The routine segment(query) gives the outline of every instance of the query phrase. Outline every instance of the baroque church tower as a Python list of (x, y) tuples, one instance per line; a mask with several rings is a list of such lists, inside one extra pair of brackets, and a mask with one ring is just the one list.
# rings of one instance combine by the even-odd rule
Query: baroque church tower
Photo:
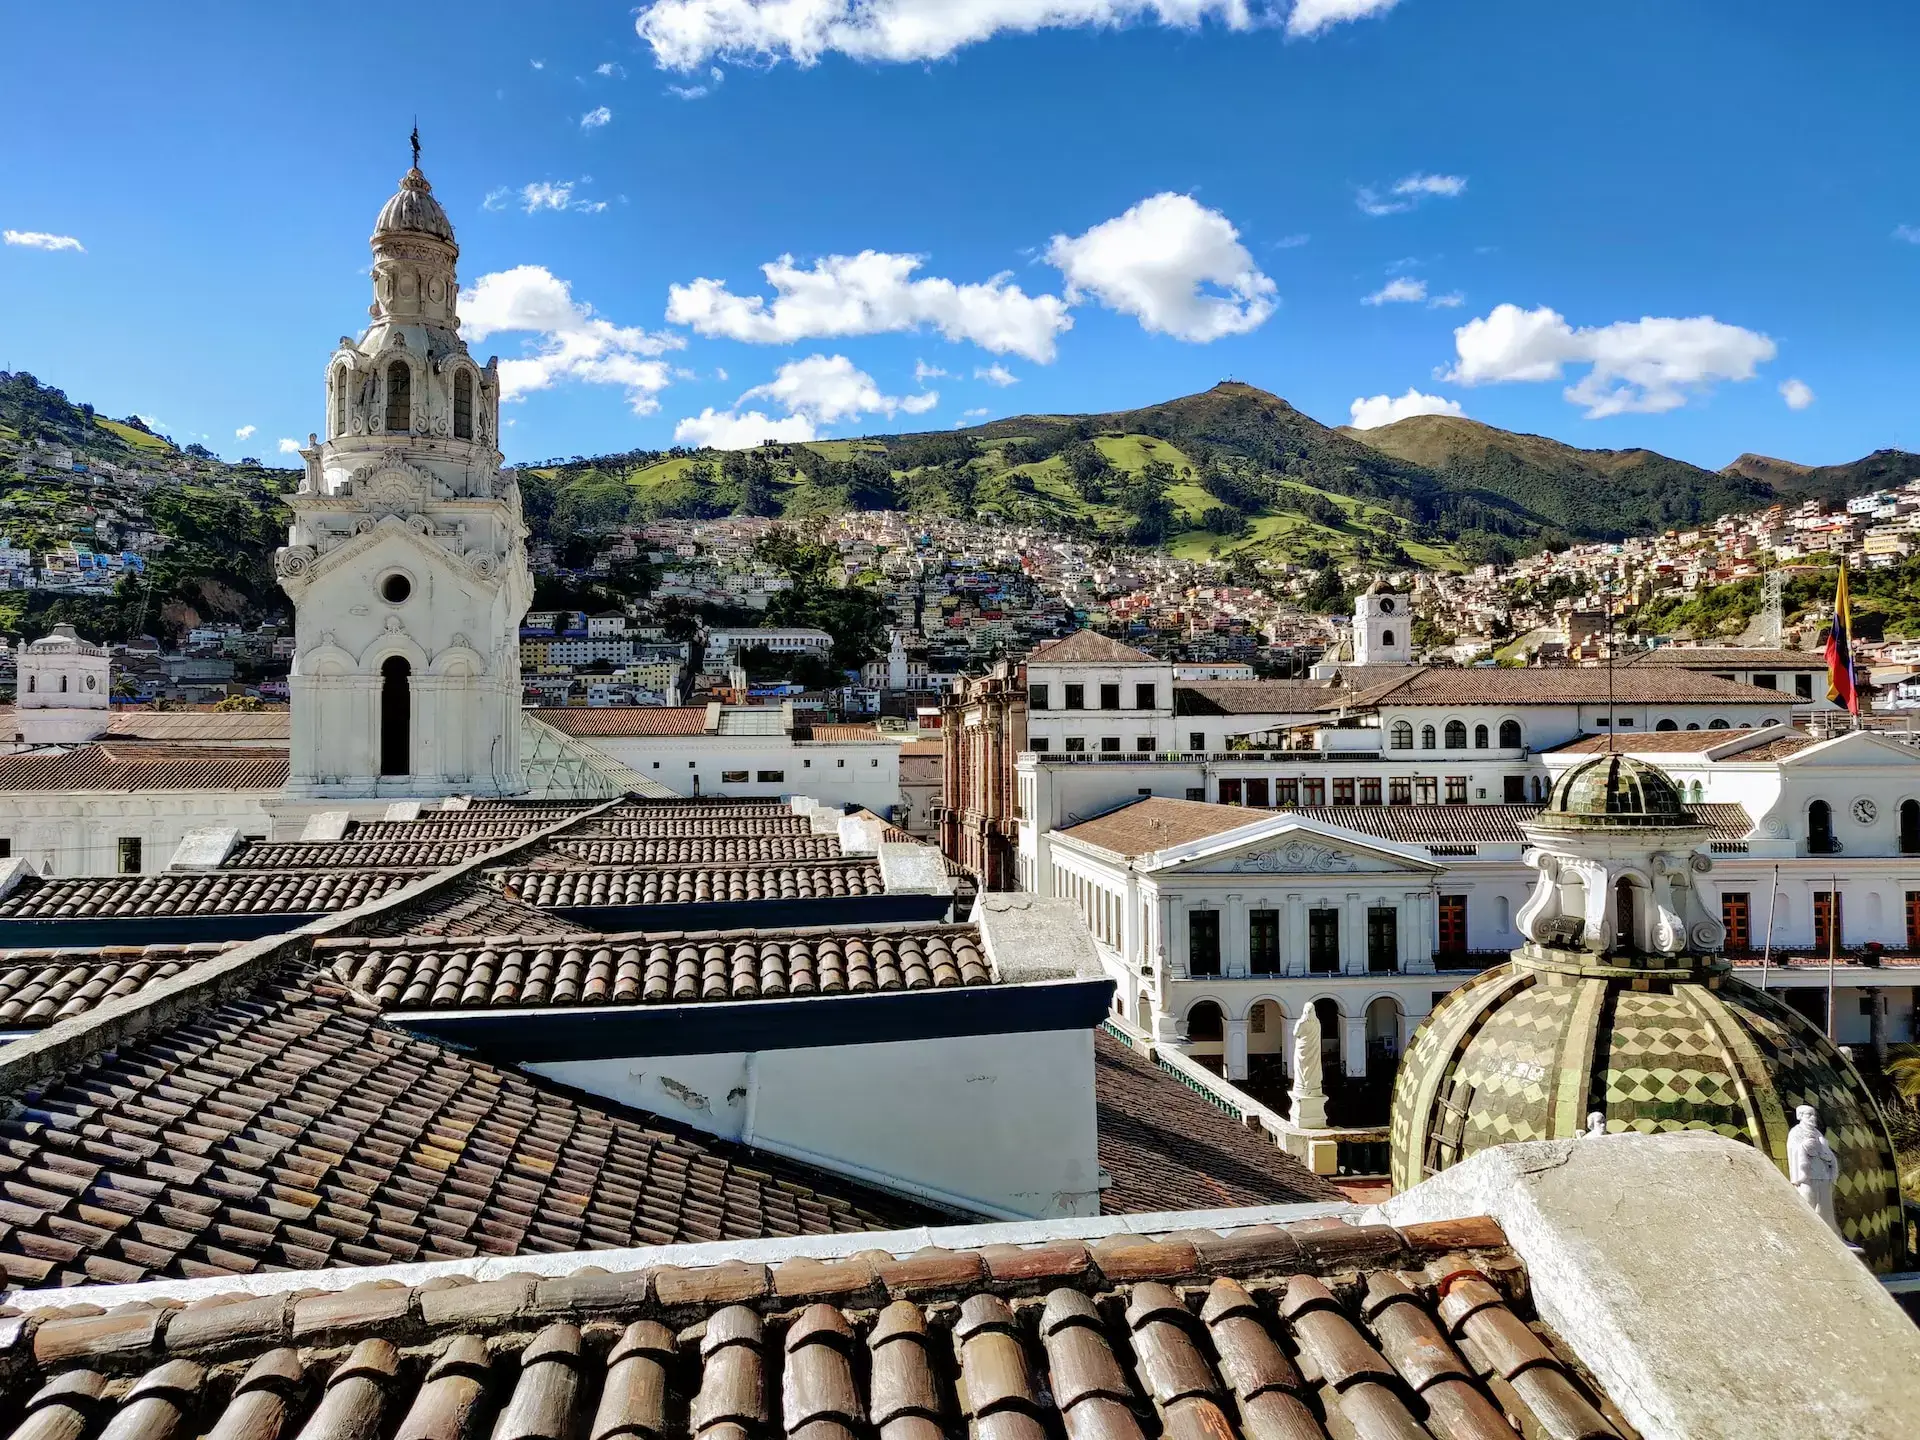
[(326, 367), (326, 439), (310, 435), (288, 543), (276, 556), (278, 578), (295, 605), (298, 647), (291, 680), (292, 719), (289, 794), (317, 799), (515, 794), (527, 789), (520, 752), (519, 624), (532, 599), (519, 490), (498, 449), (498, 360), (477, 365), (458, 332), (455, 235), (420, 169), (416, 161), (380, 212), (373, 233), (371, 324), (358, 341), (344, 335)]

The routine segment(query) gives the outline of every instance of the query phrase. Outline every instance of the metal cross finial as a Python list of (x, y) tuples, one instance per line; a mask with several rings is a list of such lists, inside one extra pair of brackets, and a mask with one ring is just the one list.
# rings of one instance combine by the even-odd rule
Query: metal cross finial
[(412, 159), (413, 168), (417, 170), (420, 156), (420, 142), (416, 118), (410, 137), (413, 161)]

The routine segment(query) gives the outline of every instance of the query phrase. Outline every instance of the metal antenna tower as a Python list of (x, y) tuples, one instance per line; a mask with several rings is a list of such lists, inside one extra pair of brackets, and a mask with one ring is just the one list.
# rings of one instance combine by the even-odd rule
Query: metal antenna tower
[(1776, 567), (1768, 570), (1764, 578), (1764, 607), (1762, 613), (1762, 632), (1760, 643), (1763, 648), (1781, 649), (1785, 646), (1784, 625), (1784, 590), (1787, 576), (1784, 571)]

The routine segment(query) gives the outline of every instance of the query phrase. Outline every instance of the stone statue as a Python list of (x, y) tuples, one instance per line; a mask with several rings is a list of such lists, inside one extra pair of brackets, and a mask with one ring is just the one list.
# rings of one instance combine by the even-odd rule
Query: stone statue
[(1812, 1106), (1802, 1105), (1796, 1109), (1796, 1123), (1789, 1132), (1787, 1145), (1788, 1177), (1815, 1211), (1838, 1235), (1839, 1229), (1834, 1208), (1834, 1190), (1840, 1167), (1838, 1157), (1825, 1138), (1819, 1126), (1817, 1110)]
[(1586, 1120), (1585, 1138), (1602, 1138), (1607, 1134), (1606, 1118), (1603, 1112), (1596, 1111), (1588, 1113)]
[(1326, 1128), (1327, 1120), (1322, 1065), (1322, 1029), (1316, 1006), (1309, 1005), (1294, 1026), (1292, 1058), (1293, 1082), (1290, 1094), (1293, 1125), (1305, 1129)]

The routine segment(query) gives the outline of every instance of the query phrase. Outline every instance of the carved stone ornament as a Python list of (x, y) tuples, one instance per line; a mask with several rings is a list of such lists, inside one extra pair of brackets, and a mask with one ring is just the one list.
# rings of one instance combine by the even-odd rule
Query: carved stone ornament
[(484, 580), (492, 580), (499, 572), (499, 563), (496, 557), (491, 554), (483, 552), (470, 552), (467, 559), (474, 574)]
[(1232, 871), (1242, 873), (1329, 873), (1353, 871), (1357, 865), (1351, 854), (1303, 841), (1291, 840), (1275, 848), (1239, 857), (1230, 867)]
[(283, 578), (297, 578), (305, 574), (316, 558), (316, 552), (311, 546), (285, 546), (275, 552), (276, 573)]

